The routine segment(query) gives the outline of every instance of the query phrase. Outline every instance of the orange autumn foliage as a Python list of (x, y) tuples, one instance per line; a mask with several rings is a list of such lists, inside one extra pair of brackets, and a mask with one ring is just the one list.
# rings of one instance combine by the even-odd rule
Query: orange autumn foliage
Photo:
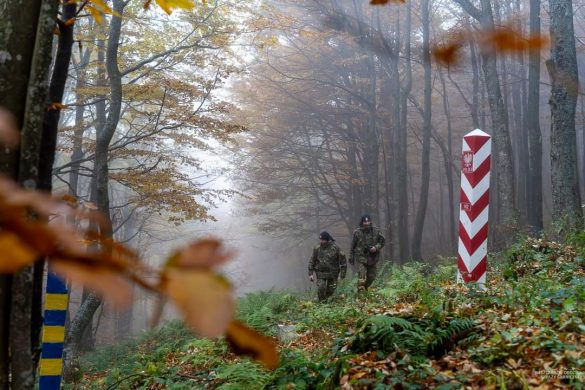
[(521, 32), (512, 27), (502, 26), (489, 31), (479, 31), (474, 34), (465, 33), (456, 33), (445, 43), (435, 45), (431, 50), (432, 56), (440, 65), (445, 66), (455, 65), (462, 56), (460, 51), (466, 42), (470, 39), (474, 39), (479, 45), (480, 49), (487, 53), (494, 52), (505, 54), (537, 50), (541, 50), (547, 47), (548, 43), (548, 39), (544, 36), (526, 36)]

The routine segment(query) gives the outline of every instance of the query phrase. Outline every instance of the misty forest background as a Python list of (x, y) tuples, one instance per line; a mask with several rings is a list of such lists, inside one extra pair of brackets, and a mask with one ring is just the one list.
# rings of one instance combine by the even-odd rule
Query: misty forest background
[[(23, 176), (23, 166), (11, 163), (10, 153), (3, 154), (0, 169), (30, 187), (70, 194), (84, 210), (101, 210), (108, 220), (105, 234), (137, 250), (148, 263), (160, 266), (170, 251), (193, 237), (216, 236), (237, 252), (235, 258), (222, 269), (240, 294), (273, 288), (305, 291), (311, 287), (306, 277), (307, 261), (320, 232), (327, 229), (347, 253), (351, 235), (363, 213), (371, 214), (387, 239), (382, 259), (401, 266), (413, 260), (434, 264), (457, 254), (461, 144), (463, 135), (478, 127), (493, 136), (489, 246), (494, 252), (505, 248), (522, 235), (561, 237), (583, 228), (583, 200), (585, 196), (585, 101), (580, 80), (585, 80), (585, 2), (561, 0), (414, 0), (403, 3), (344, 0), (207, 1), (169, 15), (153, 3), (147, 11), (141, 1), (116, 0), (60, 3), (57, 26), (42, 54), (51, 78), (47, 110), (41, 110), (43, 132), (54, 136), (41, 139), (39, 179)], [(81, 285), (72, 284), (69, 311), (83, 350), (117, 342), (148, 328), (157, 298), (139, 290), (133, 307), (118, 311)], [(11, 25), (14, 31), (0, 30), (0, 104), (23, 119), (25, 89), (15, 87), (26, 71), (8, 67), (4, 52), (33, 50), (35, 33), (25, 26), (37, 25), (38, 14), (25, 12), (8, 2), (0, 18), (0, 26)], [(161, 8), (177, 6), (173, 1), (160, 1)], [(44, 148), (57, 149), (54, 155), (43, 155)], [(53, 30), (50, 14), (44, 27)], [(177, 315), (167, 307), (166, 319)]]

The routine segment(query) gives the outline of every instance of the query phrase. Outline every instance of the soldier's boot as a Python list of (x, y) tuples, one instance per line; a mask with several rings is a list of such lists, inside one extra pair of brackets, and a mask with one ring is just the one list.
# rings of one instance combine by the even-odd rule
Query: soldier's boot
[(327, 280), (325, 279), (317, 279), (317, 289), (318, 301), (320, 302), (324, 302), (327, 298)]
[(327, 298), (331, 297), (334, 293), (336, 289), (337, 285), (337, 283), (335, 279), (328, 279), (327, 282), (326, 294), (326, 298)]
[(376, 265), (372, 265), (367, 267), (366, 273), (365, 284), (364, 284), (366, 289), (368, 289), (373, 283), (377, 275), (377, 267)]
[(358, 279), (357, 290), (357, 294), (356, 299), (358, 300), (364, 297), (366, 292), (365, 281), (365, 279), (359, 278)]

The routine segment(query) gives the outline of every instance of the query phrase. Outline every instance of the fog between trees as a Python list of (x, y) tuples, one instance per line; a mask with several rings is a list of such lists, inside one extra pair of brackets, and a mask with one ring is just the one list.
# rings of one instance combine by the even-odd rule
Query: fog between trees
[[(76, 24), (65, 23), (81, 11), (77, 3), (62, 4), (58, 36), (43, 54), (45, 59), (54, 55), (49, 111), (42, 130), (50, 137), (30, 136), (36, 150), (58, 151), (50, 155), (36, 154), (29, 166), (17, 161), (15, 149), (2, 153), (1, 170), (24, 182), (41, 166), (37, 187), (72, 194), (83, 207), (100, 209), (107, 217), (107, 234), (134, 247), (155, 264), (183, 237), (213, 234), (226, 241), (240, 253), (226, 269), (241, 293), (263, 287), (306, 289), (306, 263), (320, 231), (327, 229), (345, 250), (362, 213), (369, 213), (388, 239), (382, 258), (400, 264), (414, 259), (432, 263), (440, 256), (455, 256), (457, 243), (461, 144), (462, 136), (477, 127), (493, 136), (490, 212), (490, 247), (497, 250), (522, 233), (538, 234), (544, 230), (557, 234), (583, 226), (582, 200), (585, 195), (585, 105), (580, 85), (585, 73), (583, 4), (579, 1), (424, 0), (376, 6), (358, 0), (322, 0), (248, 2), (231, 0), (211, 2), (168, 16), (156, 8), (145, 12), (140, 3), (112, 0), (112, 14), (77, 19)], [(145, 326), (151, 298), (127, 313), (103, 310), (101, 298), (74, 285), (73, 314), (85, 312), (86, 340), (113, 340)], [(26, 88), (17, 89), (6, 80), (27, 79), (30, 68), (17, 70), (0, 50), (0, 86), (5, 92), (0, 104), (14, 113), (21, 126), (42, 115), (25, 114)], [(1, 32), (0, 47), (20, 47), (26, 59), (32, 58), (34, 40), (23, 26), (31, 25), (17, 8), (0, 16), (0, 24), (18, 18), (22, 41), (17, 41), (19, 29)], [(532, 37), (544, 37), (545, 45), (522, 44)], [(23, 288), (31, 288), (35, 270)], [(451, 47), (452, 57), (440, 51)]]

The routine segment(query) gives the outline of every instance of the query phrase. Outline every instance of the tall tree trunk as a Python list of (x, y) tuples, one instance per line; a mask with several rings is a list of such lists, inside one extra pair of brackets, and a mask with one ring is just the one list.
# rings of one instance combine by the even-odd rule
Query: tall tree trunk
[(369, 109), (369, 115), (366, 135), (364, 140), (365, 152), (363, 157), (364, 173), (367, 183), (365, 190), (364, 202), (365, 212), (374, 213), (378, 210), (379, 188), (379, 177), (378, 173), (379, 159), (379, 138), (377, 126), (376, 98), (377, 92), (377, 84), (375, 60), (373, 55), (369, 54), (367, 61), (367, 76), (370, 81), (369, 90), (367, 95), (371, 103)]
[(357, 158), (356, 141), (350, 142), (347, 154), (348, 154), (348, 161), (350, 166), (352, 182), (351, 180), (351, 207), (352, 213), (350, 217), (353, 223), (359, 222), (360, 214), (360, 209), (362, 204), (362, 193), (359, 182), (360, 176), (358, 168)]
[(431, 99), (432, 95), (431, 72), (430, 46), (429, 42), (430, 36), (429, 30), (430, 26), (430, 8), (429, 0), (422, 0), (421, 4), (422, 12), (422, 58), (424, 73), (424, 107), (423, 130), (423, 143), (421, 159), (421, 185), (413, 235), (412, 246), (412, 255), (413, 259), (419, 261), (423, 259), (421, 248), (424, 225), (427, 208), (430, 177), (430, 151), (431, 129)]
[[(76, 3), (68, 3), (63, 5), (62, 19), (58, 20), (60, 32), (56, 57), (48, 92), (48, 103), (62, 103), (71, 57), (74, 23), (69, 23), (75, 16), (77, 8)], [(44, 116), (42, 124), (42, 132), (38, 162), (38, 189), (52, 192), (52, 167), (55, 159), (60, 108), (55, 107), (44, 111)], [(33, 273), (33, 292), (31, 316), (31, 346), (33, 350), (33, 366), (36, 367), (40, 358), (42, 319), (42, 288), (44, 272), (44, 259), (40, 259), (34, 266)], [(45, 45), (50, 48), (50, 41), (46, 40)], [(43, 65), (48, 69), (49, 61)], [(32, 169), (33, 174), (37, 169)]]
[[(58, 2), (53, 0), (47, 0), (30, 3), (24, 13), (19, 3), (1, 3), (0, 24), (0, 88), (0, 105), (10, 111), (15, 117), (18, 123), (18, 127), (22, 129), (20, 147), (2, 147), (0, 153), (0, 171), (28, 188), (36, 188), (38, 181), (38, 163), (43, 115), (45, 111), (51, 56), (52, 29), (57, 12)], [(0, 311), (3, 323), (0, 329), (0, 388), (33, 389), (36, 368), (34, 355), (37, 349), (36, 338), (38, 322), (33, 325), (33, 302), (39, 302), (39, 290), (34, 283), (34, 265), (21, 270), (12, 278), (3, 276), (0, 282)]]
[[(399, 241), (399, 262), (402, 264), (410, 259), (409, 218), (408, 185), (408, 162), (407, 158), (408, 146), (408, 123), (407, 119), (408, 113), (408, 101), (412, 87), (411, 43), (411, 23), (412, 5), (409, 1), (407, 5), (407, 13), (405, 27), (404, 58), (405, 60), (404, 83), (399, 92), (400, 106), (400, 114), (399, 127), (397, 133), (398, 144), (395, 152), (397, 156), (395, 185), (397, 188), (397, 195), (398, 207), (397, 211), (398, 223), (398, 231), (396, 236)], [(396, 65), (396, 70), (398, 73), (398, 68)]]
[(562, 224), (569, 230), (583, 227), (583, 217), (579, 191), (577, 166), (575, 117), (576, 105), (578, 94), (578, 75), (573, 24), (572, 0), (550, 0), (550, 19), (551, 57), (546, 63), (552, 84), (550, 101), (551, 109), (551, 165), (553, 208), (553, 220)]
[[(498, 200), (497, 204), (498, 216), (498, 225), (494, 235), (495, 247), (502, 246), (514, 238), (514, 233), (517, 227), (517, 211), (515, 201), (515, 185), (511, 143), (508, 124), (508, 112), (502, 96), (497, 69), (497, 55), (493, 52), (483, 52), (481, 58), (492, 122), (493, 132), (495, 165), (493, 170), (496, 176)], [(491, 0), (481, 0), (481, 10), (477, 8), (468, 0), (454, 0), (467, 12), (474, 18), (479, 21), (485, 32), (495, 29)]]
[[(15, 3), (9, 3), (4, 0), (0, 5), (0, 47), (2, 51), (0, 57), (0, 108), (5, 108), (13, 114), (17, 121), (18, 128), (21, 129), (24, 121), (27, 95), (38, 22), (42, 1), (37, 0), (28, 5), (26, 13)], [(0, 390), (10, 388), (10, 327), (12, 292), (12, 277), (8, 275), (0, 275)], [(0, 172), (17, 180), (19, 151), (18, 147), (7, 147), (3, 146), (0, 150)], [(29, 341), (26, 345), (30, 345)]]
[[(478, 61), (476, 52), (475, 43), (471, 37), (469, 40), (470, 56), (472, 68), (472, 108), (471, 112), (473, 123), (474, 129), (480, 128), (479, 112), (480, 90), (480, 79)], [(471, 29), (470, 25), (468, 28)]]
[(81, 348), (81, 344), (82, 340), (81, 336), (92, 321), (94, 314), (101, 304), (101, 298), (95, 294), (90, 294), (80, 307), (70, 325), (68, 333), (68, 341), (64, 353), (65, 357), (63, 377), (67, 381), (74, 377), (75, 371), (78, 367), (78, 361), (77, 361)]
[[(45, 0), (40, 5), (40, 11), (37, 15), (39, 23), (33, 23), (35, 35), (31, 42), (34, 46), (27, 45), (23, 46), (32, 56), (28, 55), (30, 62), (24, 66), (28, 71), (26, 86), (26, 100), (19, 103), (25, 103), (23, 117), (21, 117), (22, 129), (20, 150), (18, 154), (18, 182), (26, 188), (36, 189), (39, 180), (38, 169), (42, 129), (42, 122), (45, 111), (48, 87), (48, 76), (50, 71), (52, 34), (55, 15), (57, 14), (58, 2), (51, 0)], [(28, 266), (16, 273), (13, 278), (11, 288), (9, 337), (10, 341), (10, 365), (11, 387), (17, 389), (30, 389), (34, 387), (38, 346), (39, 337), (40, 317), (38, 313), (41, 291), (34, 282), (35, 266)], [(25, 80), (12, 80), (13, 83)], [(22, 8), (16, 12), (23, 13)], [(37, 276), (40, 269), (37, 265)], [(35, 10), (29, 11), (35, 15)]]
[[(74, 28), (75, 22), (71, 23), (76, 14), (77, 6), (75, 2), (64, 3), (62, 9), (62, 19), (58, 20), (59, 30), (58, 48), (56, 54), (54, 67), (49, 90), (49, 101), (51, 104), (56, 103), (62, 103), (71, 60)], [(61, 110), (59, 106), (54, 106), (47, 110), (44, 117), (39, 170), (39, 189), (45, 190), (50, 192), (52, 189), (52, 170), (55, 158), (54, 150), (56, 149), (58, 128)]]
[[(515, 107), (515, 127), (519, 136), (518, 149), (518, 169), (519, 175), (515, 176), (518, 178), (518, 206), (521, 216), (521, 223), (524, 227), (528, 225), (528, 215), (527, 201), (528, 189), (529, 155), (528, 131), (525, 125), (527, 94), (527, 83), (525, 59), (525, 53), (521, 51), (516, 53), (516, 63), (513, 65), (515, 70), (514, 75), (515, 79), (512, 96)], [(514, 1), (514, 12), (516, 16), (520, 16), (522, 11), (521, 8), (521, 0)], [(524, 27), (522, 31), (524, 36)]]
[[(514, 239), (513, 232), (517, 224), (517, 214), (515, 204), (515, 191), (511, 143), (508, 125), (508, 113), (501, 94), (496, 64), (496, 55), (485, 53), (482, 57), (482, 66), (484, 71), (494, 134), (496, 173), (498, 192), (499, 208), (500, 234), (496, 234), (497, 242), (504, 245)], [(494, 27), (491, 9), (490, 0), (482, 0), (485, 14), (484, 27), (490, 28)]]
[[(121, 309), (116, 312), (117, 317), (116, 320), (116, 340), (124, 340), (132, 335), (134, 318), (134, 309), (132, 305), (130, 307)], [(130, 242), (136, 230), (136, 219), (134, 215), (129, 215), (131, 212), (130, 207), (126, 206), (123, 211), (123, 219), (127, 219), (127, 221), (123, 227), (123, 234), (119, 242)]]
[[(69, 193), (77, 198), (79, 190), (79, 172), (81, 164), (79, 161), (83, 158), (83, 136), (85, 132), (84, 114), (85, 109), (78, 96), (75, 117), (75, 126), (73, 142), (73, 149), (71, 157), (72, 164), (69, 179)], [(78, 91), (85, 85), (85, 68), (88, 64), (90, 51), (87, 48), (80, 60), (77, 70), (76, 91)]]
[[(122, 102), (122, 85), (121, 74), (118, 67), (118, 49), (122, 23), (121, 18), (126, 4), (121, 0), (113, 0), (113, 9), (116, 14), (111, 17), (105, 62), (110, 84), (109, 104), (109, 111), (106, 121), (100, 120), (96, 124), (96, 158), (94, 168), (94, 175), (96, 194), (96, 201), (98, 208), (105, 218), (105, 223), (101, 224), (103, 237), (111, 237), (113, 232), (110, 214), (109, 185), (108, 149), (119, 121)], [(82, 333), (93, 320), (93, 316), (101, 303), (101, 299), (91, 293), (82, 306), (84, 311), (80, 310), (72, 321), (72, 325), (68, 333), (68, 341), (72, 344), (68, 349), (68, 362), (65, 367), (66, 372), (70, 373), (77, 358)], [(104, 104), (95, 109), (100, 111), (97, 116), (105, 113)], [(98, 56), (103, 51), (98, 49)]]
[(445, 79), (441, 70), (439, 69), (439, 74), (442, 87), (442, 92), (444, 113), (447, 121), (447, 154), (443, 153), (443, 160), (448, 190), (448, 196), (449, 214), (448, 219), (449, 243), (448, 247), (451, 254), (455, 254), (457, 245), (455, 200), (453, 172), (451, 165), (453, 156), (452, 149), (452, 128), (450, 108)]
[[(528, 161), (528, 181), (527, 185), (528, 189), (526, 196), (528, 214), (527, 215), (527, 221), (532, 234), (538, 234), (543, 230), (542, 189), (542, 137), (539, 118), (540, 94), (540, 50), (536, 48), (532, 48), (529, 53), (528, 86), (527, 111), (525, 116), (526, 128), (528, 135), (529, 156)], [(540, 0), (530, 0), (530, 36), (540, 36)]]

